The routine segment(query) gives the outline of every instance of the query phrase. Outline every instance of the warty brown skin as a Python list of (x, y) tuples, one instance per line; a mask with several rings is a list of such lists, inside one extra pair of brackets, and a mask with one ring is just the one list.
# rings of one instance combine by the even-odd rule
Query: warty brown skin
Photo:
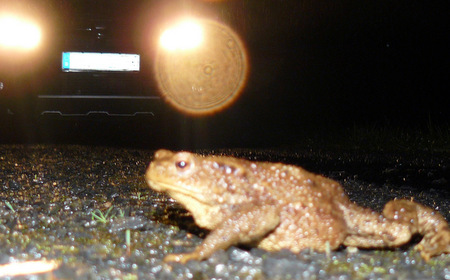
[(190, 260), (204, 260), (218, 250), (225, 249), (236, 244), (250, 244), (269, 251), (288, 249), (295, 253), (307, 248), (322, 252), (336, 249), (341, 245), (364, 248), (374, 248), (395, 247), (408, 243), (413, 235), (418, 234), (423, 236), (422, 241), (416, 246), (425, 260), (443, 253), (450, 253), (450, 229), (444, 218), (436, 211), (413, 201), (402, 199), (388, 202), (381, 214), (359, 206), (349, 200), (340, 184), (330, 179), (309, 172), (297, 166), (265, 162), (256, 162), (224, 156), (204, 156), (187, 152), (176, 153), (166, 150), (158, 150), (146, 172), (145, 177), (150, 187), (156, 191), (167, 193), (190, 211), (198, 225), (211, 231), (200, 246), (190, 253), (166, 255), (165, 261), (186, 262)]

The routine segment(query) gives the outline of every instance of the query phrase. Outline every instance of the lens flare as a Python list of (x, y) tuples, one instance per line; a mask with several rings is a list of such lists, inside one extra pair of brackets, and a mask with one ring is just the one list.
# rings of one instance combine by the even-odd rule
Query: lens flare
[(165, 31), (161, 36), (160, 42), (162, 46), (166, 49), (170, 51), (181, 50), (186, 50), (195, 48), (199, 46), (202, 42), (203, 38), (203, 34), (202, 29), (200, 25), (194, 21), (190, 20), (187, 20), (182, 22), (176, 26)]
[[(195, 22), (199, 27), (193, 28), (200, 31), (201, 38), (196, 44), (192, 44), (188, 47), (180, 42), (172, 44), (162, 42), (170, 42), (171, 32), (179, 34), (174, 41), (181, 40), (184, 36), (191, 39), (196, 36), (187, 35), (186, 26), (181, 29), (180, 25), (163, 33), (155, 64), (155, 72), (157, 81), (162, 94), (168, 102), (182, 112), (197, 115), (211, 114), (222, 110), (232, 104), (237, 98), (245, 85), (248, 68), (247, 56), (243, 44), (237, 35), (227, 26), (211, 20), (196, 20)], [(193, 29), (190, 25), (189, 30)], [(176, 33), (182, 30), (184, 32)]]
[(10, 16), (4, 16), (0, 18), (0, 46), (3, 46), (9, 48), (34, 49), (33, 48), (37, 47), (40, 42), (41, 38), (41, 32), (39, 27), (25, 20), (16, 17)]

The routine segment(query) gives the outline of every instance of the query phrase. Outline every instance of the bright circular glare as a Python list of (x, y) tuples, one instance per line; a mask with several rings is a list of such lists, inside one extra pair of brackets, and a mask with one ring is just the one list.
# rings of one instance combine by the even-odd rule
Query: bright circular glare
[(35, 25), (22, 19), (10, 16), (0, 18), (0, 45), (5, 47), (14, 48), (31, 49), (37, 47), (41, 39), (41, 32), (39, 28)]
[(155, 60), (155, 73), (159, 88), (166, 101), (184, 113), (195, 115), (206, 115), (215, 113), (223, 110), (232, 104), (237, 99), (245, 85), (248, 67), (248, 63), (245, 48), (241, 40), (232, 29), (216, 21), (205, 19), (199, 19), (195, 22), (200, 25), (202, 33), (200, 45), (187, 51), (179, 51), (187, 45), (181, 44), (176, 40), (188, 33), (183, 28), (175, 29), (180, 31), (176, 37), (174, 45), (168, 44), (169, 48), (161, 44)]
[(174, 27), (167, 30), (161, 35), (160, 42), (162, 46), (166, 49), (171, 51), (178, 50), (187, 50), (195, 48), (199, 46), (203, 40), (203, 34), (201, 26), (197, 23), (193, 21), (189, 20), (180, 23)]

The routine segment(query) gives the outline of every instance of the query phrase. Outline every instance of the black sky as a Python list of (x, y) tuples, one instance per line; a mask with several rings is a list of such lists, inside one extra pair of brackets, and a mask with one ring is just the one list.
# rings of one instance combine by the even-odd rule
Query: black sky
[(253, 69), (254, 86), (262, 92), (268, 88), (285, 112), (298, 110), (329, 117), (345, 114), (349, 121), (387, 119), (407, 119), (415, 122), (429, 115), (440, 119), (448, 117), (447, 109), (449, 50), (447, 14), (442, 1), (300, 1), (260, 1), (252, 7), (247, 7), (248, 13), (254, 20), (246, 20), (245, 35), (249, 42), (250, 55), (254, 58)]

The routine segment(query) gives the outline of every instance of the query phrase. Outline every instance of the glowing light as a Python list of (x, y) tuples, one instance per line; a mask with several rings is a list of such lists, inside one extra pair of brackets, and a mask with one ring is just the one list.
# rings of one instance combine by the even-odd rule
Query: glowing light
[(0, 45), (9, 48), (31, 49), (37, 47), (40, 42), (41, 38), (41, 32), (38, 26), (25, 20), (16, 17), (10, 16), (4, 16), (0, 18)]
[(165, 31), (161, 36), (160, 40), (161, 44), (165, 49), (173, 51), (176, 50), (187, 50), (192, 49), (198, 47), (202, 43), (203, 39), (203, 34), (202, 29), (200, 25), (194, 21), (190, 20), (186, 20), (171, 28)]
[[(169, 103), (182, 112), (195, 115), (205, 115), (215, 113), (224, 109), (232, 104), (237, 98), (245, 85), (248, 68), (248, 63), (245, 48), (238, 36), (228, 27), (220, 23), (210, 20), (197, 20), (196, 24), (201, 28), (195, 28), (202, 31), (201, 41), (197, 41), (197, 47), (193, 44), (187, 45), (180, 43), (187, 38), (193, 38), (187, 35), (187, 29), (193, 30), (185, 26), (176, 28), (166, 35), (169, 39), (174, 33), (174, 44), (163, 44), (163, 41), (172, 42), (171, 40), (161, 38), (161, 43), (155, 62), (155, 72), (157, 81), (162, 94)], [(190, 50), (186, 51), (186, 46), (190, 46)]]

